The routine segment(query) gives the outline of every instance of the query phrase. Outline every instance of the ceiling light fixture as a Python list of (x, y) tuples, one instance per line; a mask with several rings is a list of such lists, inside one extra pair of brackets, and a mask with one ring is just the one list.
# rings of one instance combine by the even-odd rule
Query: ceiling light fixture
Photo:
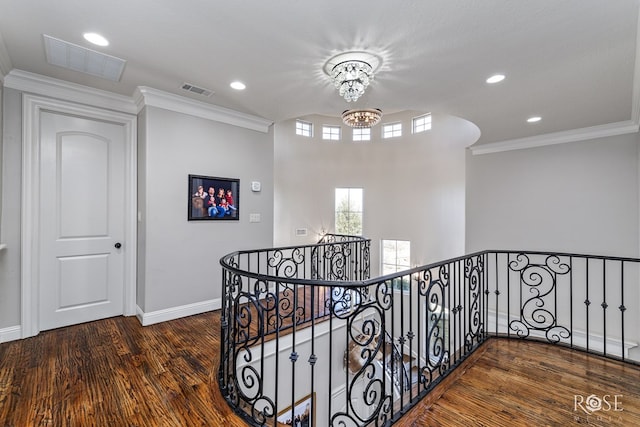
[(541, 120), (541, 117), (538, 116), (534, 116), (527, 119), (528, 124), (529, 123), (533, 123), (538, 122)]
[(244, 90), (246, 87), (247, 86), (243, 83), (239, 81), (235, 81), (231, 83), (230, 82), (230, 87), (236, 90)]
[(355, 102), (363, 95), (365, 90), (373, 78), (375, 73), (381, 64), (381, 60), (378, 56), (365, 52), (348, 52), (337, 55), (328, 60), (323, 67), (324, 71), (332, 80), (336, 89), (338, 89), (340, 96), (344, 98), (347, 102)]
[(486, 82), (490, 84), (494, 84), (502, 81), (505, 79), (505, 75), (500, 74), (496, 74), (486, 79)]
[(374, 126), (379, 123), (382, 117), (382, 111), (379, 109), (354, 109), (350, 110), (347, 110), (342, 113), (343, 122), (348, 126), (356, 128), (369, 128)]
[(95, 45), (99, 46), (104, 47), (109, 45), (109, 41), (104, 37), (99, 34), (95, 33), (84, 33), (83, 36), (86, 40)]

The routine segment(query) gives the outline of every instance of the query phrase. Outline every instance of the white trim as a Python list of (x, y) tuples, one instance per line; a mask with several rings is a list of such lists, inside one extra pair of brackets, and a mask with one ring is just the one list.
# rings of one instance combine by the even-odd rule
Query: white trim
[(21, 327), (19, 326), (15, 326), (11, 327), (0, 329), (0, 343), (18, 340), (22, 338)]
[(21, 91), (48, 97), (57, 98), (63, 100), (130, 114), (137, 114), (136, 106), (131, 97), (126, 96), (48, 77), (24, 71), (14, 69), (5, 77), (4, 86)]
[(260, 117), (243, 113), (237, 111), (214, 105), (189, 99), (181, 96), (144, 86), (137, 87), (133, 96), (139, 112), (146, 106), (151, 106), (206, 119), (220, 122), (264, 133), (268, 133), (269, 129), (273, 122)]
[(125, 175), (125, 225), (124, 236), (125, 248), (123, 252), (124, 260), (124, 292), (123, 315), (135, 315), (136, 285), (137, 221), (137, 146), (136, 142), (137, 126), (137, 119), (134, 115), (101, 109), (85, 105), (27, 94), (23, 94), (22, 188), (21, 259), (21, 313), (22, 339), (39, 334), (38, 297), (39, 241), (40, 237), (38, 209), (40, 196), (40, 169), (39, 165), (40, 139), (40, 116), (43, 111), (51, 111), (103, 120), (121, 124), (125, 127), (125, 150), (126, 154)]
[(346, 398), (347, 388), (346, 384), (342, 384), (332, 389), (331, 395), (332, 399), (332, 402), (336, 401), (341, 402), (339, 401), (344, 401), (348, 400)]
[[(610, 337), (606, 339), (607, 354), (621, 356), (624, 349), (624, 358), (629, 359), (629, 350), (638, 347), (638, 343), (631, 341), (625, 341), (623, 346), (620, 339)], [(502, 312), (498, 313), (498, 331), (495, 330), (496, 324), (496, 314), (495, 310), (489, 310), (487, 330), (490, 333), (506, 334), (510, 332), (513, 337), (517, 336), (514, 332), (509, 330), (506, 314)], [(586, 350), (587, 346), (587, 335), (585, 331), (578, 330), (574, 330), (572, 343), (574, 348)], [(589, 351), (604, 352), (604, 336), (596, 334), (589, 334)], [(531, 337), (538, 338), (545, 338), (543, 334), (539, 336), (532, 334)], [(562, 341), (563, 344), (569, 344), (571, 341), (568, 339)], [(514, 321), (520, 318), (512, 316)]]
[(637, 133), (640, 128), (637, 121), (625, 121), (571, 130), (503, 141), (485, 144), (471, 146), (470, 149), (473, 155), (478, 155), (545, 146), (593, 139), (626, 134)]
[(221, 307), (221, 298), (214, 299), (165, 309), (145, 313), (138, 305), (136, 315), (143, 327), (154, 324), (177, 319), (220, 309)]
[(320, 322), (316, 324), (314, 333), (312, 334), (313, 328), (307, 327), (302, 329), (296, 330), (295, 334), (286, 334), (282, 335), (276, 340), (267, 341), (262, 344), (260, 354), (256, 354), (251, 361), (242, 360), (237, 362), (237, 367), (241, 367), (258, 363), (260, 360), (269, 358), (293, 348), (295, 339), (295, 346), (299, 347), (312, 341), (316, 341), (320, 338), (334, 333), (335, 331), (346, 328), (347, 324), (346, 320), (337, 318), (330, 322)]

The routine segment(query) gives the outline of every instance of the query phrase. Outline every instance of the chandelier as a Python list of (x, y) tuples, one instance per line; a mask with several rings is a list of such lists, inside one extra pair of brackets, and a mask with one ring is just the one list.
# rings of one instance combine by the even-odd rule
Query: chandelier
[(340, 54), (333, 57), (326, 62), (324, 66), (324, 72), (331, 78), (336, 89), (338, 89), (340, 96), (344, 98), (347, 102), (355, 102), (363, 95), (366, 88), (374, 77), (374, 73), (379, 68), (381, 61), (379, 57), (375, 55), (365, 52), (355, 51)]
[(343, 122), (350, 127), (359, 128), (367, 128), (375, 126), (376, 124), (380, 122), (382, 115), (382, 111), (379, 109), (353, 109), (351, 110), (347, 110), (342, 113)]
[(373, 78), (372, 67), (367, 63), (363, 61), (350, 61), (336, 65), (332, 71), (332, 76), (335, 86), (339, 91), (340, 96), (344, 98), (348, 102), (355, 101), (364, 94), (365, 89)]

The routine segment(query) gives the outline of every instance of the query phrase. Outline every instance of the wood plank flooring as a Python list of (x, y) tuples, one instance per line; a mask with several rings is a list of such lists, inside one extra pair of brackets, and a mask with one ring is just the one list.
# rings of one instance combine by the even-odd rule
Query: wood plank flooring
[[(490, 340), (479, 349), (483, 354), (461, 372), (456, 372), (460, 377), (447, 387), (434, 390), (433, 396), (417, 405), (395, 425), (399, 427), (436, 426), (458, 427), (477, 426), (562, 426), (579, 425), (602, 426), (640, 426), (640, 368), (577, 351), (542, 343), (495, 338)], [(614, 395), (618, 395), (618, 403), (614, 406)], [(599, 401), (602, 409), (598, 411), (591, 411), (599, 406)]]
[[(220, 394), (216, 380), (220, 340), (220, 319), (218, 311), (144, 327), (135, 318), (118, 317), (44, 332), (33, 338), (0, 344), (0, 426), (177, 426), (220, 426), (237, 427), (246, 425), (228, 406)], [(640, 425), (640, 368), (544, 344), (492, 339), (482, 349), (483, 353), (444, 389), (435, 390), (440, 397), (429, 405), (421, 403), (406, 415), (396, 426), (557, 426), (576, 425), (625, 426)], [(574, 410), (574, 395), (601, 397), (607, 395), (621, 395), (617, 411), (600, 411), (591, 415)]]

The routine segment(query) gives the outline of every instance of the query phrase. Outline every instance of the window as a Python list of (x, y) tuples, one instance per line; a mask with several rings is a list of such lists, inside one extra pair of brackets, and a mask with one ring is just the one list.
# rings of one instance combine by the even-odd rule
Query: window
[(337, 126), (332, 126), (324, 125), (323, 128), (322, 139), (325, 140), (340, 140), (341, 127)]
[(384, 139), (388, 138), (399, 137), (402, 135), (402, 124), (398, 122), (399, 123), (396, 123), (384, 124), (382, 128), (383, 135), (382, 135)]
[(296, 120), (296, 134), (299, 135), (307, 137), (312, 137), (313, 133), (313, 124), (309, 122), (307, 122), (300, 120)]
[(427, 114), (422, 116), (416, 117), (412, 119), (412, 129), (414, 134), (426, 131), (431, 129), (432, 119), (431, 114)]
[(353, 131), (353, 141), (369, 141), (371, 138), (371, 129), (369, 128), (354, 128)]
[(335, 188), (335, 229), (337, 234), (356, 235), (362, 235), (363, 201), (363, 188)]
[[(390, 274), (410, 269), (410, 241), (394, 240), (381, 240), (382, 251), (381, 264), (382, 275)], [(410, 276), (404, 276), (394, 281), (393, 286), (395, 290), (409, 291), (410, 287)]]

